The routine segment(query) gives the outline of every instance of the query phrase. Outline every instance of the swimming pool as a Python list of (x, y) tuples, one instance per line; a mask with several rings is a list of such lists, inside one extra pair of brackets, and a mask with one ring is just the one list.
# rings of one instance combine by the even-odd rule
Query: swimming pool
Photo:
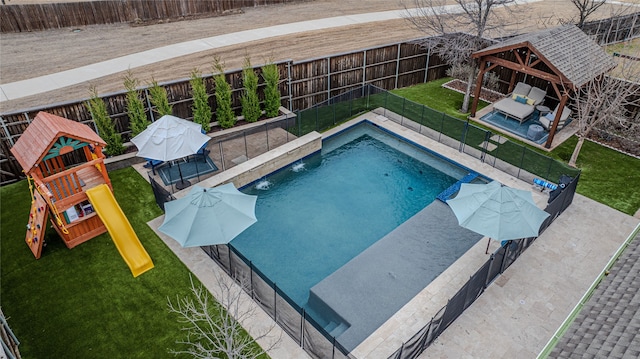
[(323, 311), (309, 305), (310, 290), (434, 201), (437, 195), (467, 175), (470, 171), (445, 159), (411, 145), (371, 124), (363, 123), (323, 141), (322, 153), (305, 158), (302, 162), (268, 176), (269, 185), (265, 191), (265, 181), (241, 189), (245, 193), (258, 195), (256, 210), (257, 222), (230, 243), (296, 303), (320, 317), (313, 317), (323, 325), (331, 320), (323, 317)]

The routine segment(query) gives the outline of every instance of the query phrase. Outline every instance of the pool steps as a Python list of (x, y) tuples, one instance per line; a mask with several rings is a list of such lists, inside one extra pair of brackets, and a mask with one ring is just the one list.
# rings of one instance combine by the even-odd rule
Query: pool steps
[(479, 176), (479, 173), (473, 172), (468, 174), (449, 187), (439, 194), (436, 198), (442, 202), (446, 202), (451, 196), (459, 191), (462, 183), (469, 183)]

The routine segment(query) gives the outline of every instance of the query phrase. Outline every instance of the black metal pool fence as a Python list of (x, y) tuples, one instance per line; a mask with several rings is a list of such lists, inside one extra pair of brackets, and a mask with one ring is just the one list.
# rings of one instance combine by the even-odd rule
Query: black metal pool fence
[[(579, 178), (580, 171), (523, 145), (504, 139), (494, 143), (490, 142), (494, 134), (469, 122), (455, 118), (395, 95), (383, 89), (368, 85), (333, 98), (324, 103), (297, 113), (296, 117), (278, 125), (294, 136), (286, 136), (288, 141), (313, 131), (323, 132), (365, 112), (373, 111), (415, 131), (467, 154), (531, 184), (536, 176), (554, 182), (560, 182), (560, 177), (570, 178), (570, 182), (548, 204), (545, 210), (550, 215), (541, 227), (540, 234), (572, 203)], [(311, 318), (256, 267), (231, 246), (220, 245), (201, 248), (233, 278), (244, 284), (249, 283), (246, 289), (258, 304), (308, 353), (315, 358), (354, 358), (340, 343)], [(415, 358), (427, 348), (484, 290), (494, 279), (513, 263), (516, 258), (537, 238), (526, 238), (519, 240), (509, 241), (491, 255), (489, 259), (429, 322), (389, 358)], [(220, 150), (219, 159), (238, 155), (237, 151), (231, 155), (225, 152), (225, 142), (242, 138), (246, 141), (249, 135), (245, 133), (236, 133), (231, 139), (219, 139), (216, 145)], [(269, 138), (269, 127), (255, 127), (250, 133), (263, 132), (267, 142)], [(170, 200), (171, 196), (165, 191), (156, 194), (156, 199), (161, 202)], [(267, 144), (262, 147), (265, 152), (273, 146)], [(249, 158), (256, 155), (245, 151), (244, 155)], [(159, 189), (163, 186), (154, 186), (154, 194)]]

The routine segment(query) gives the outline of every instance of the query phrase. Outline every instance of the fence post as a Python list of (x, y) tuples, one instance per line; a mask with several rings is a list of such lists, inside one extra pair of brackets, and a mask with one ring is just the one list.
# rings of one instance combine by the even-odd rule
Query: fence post
[(315, 109), (315, 130), (318, 131), (319, 131), (318, 126), (318, 113), (319, 111), (317, 106)]
[(406, 98), (403, 98), (403, 104), (401, 118), (400, 122), (401, 126), (403, 126), (403, 122), (405, 117), (405, 110)]
[(306, 320), (306, 312), (304, 308), (302, 308), (300, 328), (301, 330), (300, 343), (300, 347), (304, 349), (304, 324)]
[(223, 152), (222, 141), (221, 141), (217, 143), (219, 143), (219, 148), (221, 159), (222, 171), (224, 171), (226, 170), (225, 165), (224, 153)]
[(396, 66), (395, 81), (394, 88), (398, 88), (399, 69), (400, 61), (401, 49), (401, 45), (402, 44), (398, 43), (398, 49), (397, 53)]
[(386, 113), (387, 109), (387, 105), (388, 93), (386, 90), (384, 93), (385, 94), (384, 105), (384, 112), (383, 112), (385, 117), (387, 116)]
[(249, 261), (250, 275), (250, 282), (251, 294), (251, 298), (255, 300), (254, 290), (253, 285), (253, 266), (252, 261)]
[(485, 137), (484, 146), (480, 159), (483, 164), (484, 164), (487, 151), (490, 138), (492, 133), (490, 131), (486, 131), (485, 133)]
[(330, 57), (328, 57), (326, 58), (327, 62), (327, 100), (331, 99), (331, 62)]
[(520, 173), (522, 168), (525, 155), (526, 151), (526, 147), (522, 146), (522, 151), (521, 160), (518, 166), (517, 176), (516, 176), (519, 180), (520, 178)]
[(440, 142), (443, 133), (444, 123), (446, 115), (443, 111), (442, 113), (441, 126), (439, 131), (438, 142)]
[(152, 122), (155, 122), (155, 117), (152, 109), (152, 105), (150, 101), (150, 97), (148, 87), (145, 87), (144, 91), (147, 104), (147, 105)]
[(291, 74), (291, 61), (287, 61), (287, 81), (289, 97), (289, 104), (288, 108), (291, 112), (293, 108), (292, 100), (293, 100), (291, 81), (292, 83)]
[(277, 324), (277, 285), (274, 281), (273, 287), (274, 291), (274, 315), (273, 317)]
[(247, 159), (249, 159), (248, 148), (247, 142), (246, 133), (247, 132), (243, 131), (243, 137), (245, 148), (245, 155)]
[(466, 121), (460, 138), (459, 152), (463, 152), (464, 147), (465, 145), (466, 137), (468, 130), (469, 125), (469, 121)]

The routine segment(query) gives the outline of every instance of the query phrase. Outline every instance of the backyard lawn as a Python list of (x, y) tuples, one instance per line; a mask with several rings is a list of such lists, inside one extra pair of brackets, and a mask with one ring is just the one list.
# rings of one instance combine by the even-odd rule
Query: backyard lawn
[(48, 244), (39, 260), (35, 260), (24, 241), (25, 231), (30, 205), (30, 194), (26, 180), (0, 188), (2, 233), (1, 250), (1, 305), (9, 324), (21, 343), (20, 350), (24, 358), (157, 358), (172, 357), (168, 350), (183, 349), (174, 342), (179, 339), (185, 339), (178, 317), (167, 310), (168, 298), (184, 297), (190, 292), (189, 271), (156, 234), (145, 223), (162, 214), (154, 199), (150, 186), (136, 171), (130, 168), (109, 172), (116, 198), (156, 267), (134, 279), (107, 233), (69, 250), (51, 228), (47, 233)]

